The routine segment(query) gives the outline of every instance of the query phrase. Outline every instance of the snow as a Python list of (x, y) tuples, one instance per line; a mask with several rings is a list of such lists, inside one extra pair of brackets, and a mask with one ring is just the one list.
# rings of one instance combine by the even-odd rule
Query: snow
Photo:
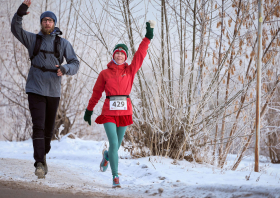
[[(110, 195), (120, 195), (132, 197), (146, 197), (150, 196), (157, 197), (257, 197), (280, 197), (280, 164), (271, 164), (265, 157), (261, 157), (260, 164), (261, 173), (254, 172), (254, 160), (253, 156), (243, 160), (236, 171), (229, 170), (236, 157), (232, 155), (228, 158), (226, 167), (223, 170), (207, 164), (201, 164), (185, 161), (179, 161), (175, 165), (172, 159), (156, 156), (134, 159), (121, 147), (119, 153), (119, 164), (120, 182), (123, 188), (117, 189), (111, 189), (112, 179), (110, 166), (106, 172), (99, 172), (99, 165), (102, 157), (101, 153), (103, 149), (108, 146), (108, 142), (77, 139), (71, 139), (67, 137), (63, 137), (60, 141), (52, 141), (52, 148), (47, 157), (49, 172), (46, 176), (46, 178), (39, 181), (51, 187), (56, 187), (61, 188), (67, 186), (72, 190), (77, 190), (91, 192), (104, 192)], [(22, 142), (16, 142), (0, 141), (0, 180), (6, 180), (11, 179), (15, 181), (20, 181), (31, 183), (38, 179), (34, 176), (32, 139)], [(19, 161), (22, 167), (17, 170), (16, 165)]]

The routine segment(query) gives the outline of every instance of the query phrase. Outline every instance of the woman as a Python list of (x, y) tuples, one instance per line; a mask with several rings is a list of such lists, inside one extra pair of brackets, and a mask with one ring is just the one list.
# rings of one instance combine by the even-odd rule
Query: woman
[(104, 90), (106, 94), (106, 99), (104, 103), (101, 115), (94, 121), (98, 124), (103, 124), (109, 141), (109, 151), (103, 150), (102, 154), (103, 158), (100, 164), (100, 171), (105, 172), (108, 166), (108, 162), (110, 162), (111, 169), (113, 177), (113, 183), (112, 187), (121, 187), (118, 174), (118, 151), (124, 136), (127, 126), (133, 124), (132, 117), (133, 112), (130, 98), (129, 97), (133, 83), (134, 77), (137, 72), (140, 68), (147, 53), (148, 46), (153, 36), (153, 29), (155, 25), (155, 21), (150, 21), (146, 23), (146, 34), (133, 58), (132, 62), (129, 66), (126, 62), (128, 54), (128, 47), (124, 44), (120, 44), (116, 45), (113, 51), (113, 59), (108, 63), (107, 68), (100, 73), (93, 89), (92, 95), (89, 101), (88, 106), (85, 112), (84, 119), (86, 121), (91, 125), (91, 117), (94, 108), (101, 97)]

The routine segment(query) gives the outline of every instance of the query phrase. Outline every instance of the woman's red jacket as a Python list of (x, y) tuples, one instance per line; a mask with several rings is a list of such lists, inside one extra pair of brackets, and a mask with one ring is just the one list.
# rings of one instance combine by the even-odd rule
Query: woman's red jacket
[[(93, 111), (94, 107), (98, 102), (102, 95), (102, 93), (105, 89), (106, 96), (123, 95), (129, 95), (131, 91), (135, 75), (140, 68), (147, 53), (148, 46), (151, 41), (145, 37), (142, 41), (137, 51), (134, 56), (132, 61), (130, 65), (126, 63), (120, 65), (116, 65), (113, 61), (109, 62), (106, 69), (101, 71), (95, 84), (92, 95), (89, 101), (87, 109)], [(127, 110), (110, 110), (109, 105), (111, 100), (106, 98), (103, 107), (101, 115), (120, 116), (125, 115), (132, 115), (133, 111), (131, 102), (130, 98), (127, 98)]]

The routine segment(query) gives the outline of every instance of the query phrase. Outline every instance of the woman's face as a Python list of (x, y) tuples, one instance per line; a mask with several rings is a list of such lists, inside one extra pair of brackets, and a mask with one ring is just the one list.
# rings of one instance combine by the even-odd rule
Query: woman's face
[(125, 61), (125, 54), (122, 52), (116, 52), (114, 55), (114, 60), (115, 60), (118, 65), (119, 63), (119, 65), (124, 63)]

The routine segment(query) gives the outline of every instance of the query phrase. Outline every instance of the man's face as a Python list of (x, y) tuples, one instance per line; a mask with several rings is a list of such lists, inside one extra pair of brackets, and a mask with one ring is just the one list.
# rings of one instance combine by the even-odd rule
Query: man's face
[(46, 17), (42, 19), (41, 26), (41, 30), (44, 35), (47, 35), (51, 33), (52, 32), (53, 32), (55, 24), (53, 19), (49, 17)]

